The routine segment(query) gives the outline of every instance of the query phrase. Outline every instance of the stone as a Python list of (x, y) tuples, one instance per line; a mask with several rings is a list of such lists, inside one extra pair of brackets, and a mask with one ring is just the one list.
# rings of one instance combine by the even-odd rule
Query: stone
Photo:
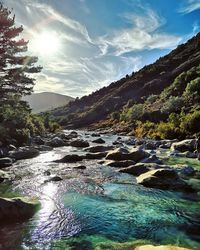
[(0, 158), (0, 169), (8, 167), (12, 165), (13, 161), (11, 158), (6, 157), (4, 158)]
[(188, 151), (193, 152), (195, 151), (196, 141), (195, 139), (188, 139), (178, 142), (176, 142), (172, 143), (171, 148), (172, 151), (177, 150), (181, 152), (185, 152)]
[(143, 165), (134, 165), (124, 168), (120, 169), (119, 172), (133, 174), (131, 175), (138, 176), (149, 171), (151, 169), (147, 166)]
[(55, 137), (45, 143), (47, 146), (54, 147), (59, 147), (68, 146), (69, 144), (70, 143), (66, 142), (62, 139), (58, 137)]
[(33, 143), (37, 144), (38, 145), (44, 145), (45, 143), (45, 141), (39, 136), (37, 136), (33, 138)]
[(40, 151), (34, 148), (35, 147), (31, 147), (25, 146), (27, 147), (20, 147), (17, 149), (9, 152), (9, 157), (14, 158), (16, 160), (27, 159), (37, 157), (40, 153), (38, 152)]
[(145, 147), (145, 149), (149, 150), (153, 150), (157, 148), (156, 144), (153, 142), (146, 142)]
[(136, 162), (137, 162), (149, 156), (150, 154), (145, 152), (145, 151), (138, 149), (135, 148), (130, 151), (130, 152), (126, 149), (122, 148), (118, 148), (108, 153), (106, 157), (106, 160), (112, 160), (119, 161), (128, 160), (132, 160)]
[(21, 198), (22, 197), (10, 198), (1, 198), (0, 196), (0, 224), (5, 224), (14, 223), (18, 221), (22, 221), (27, 219), (33, 216), (33, 214), (37, 211), (37, 207), (38, 209), (40, 203), (35, 199), (31, 199), (27, 197)]
[(56, 182), (64, 180), (60, 177), (58, 176), (54, 176), (49, 179), (45, 181), (45, 183), (48, 182), (52, 182), (50, 181)]
[(89, 143), (87, 141), (81, 140), (75, 140), (71, 142), (70, 145), (70, 146), (77, 147), (89, 147)]
[(5, 180), (9, 180), (10, 178), (9, 174), (7, 172), (0, 170), (0, 183), (4, 181)]
[(122, 161), (108, 161), (105, 165), (112, 167), (121, 168), (125, 168), (131, 165), (134, 165), (135, 163), (134, 161), (130, 160), (124, 160)]
[(136, 178), (137, 179), (137, 183), (142, 185), (146, 187), (155, 188), (166, 190), (183, 191), (189, 192), (193, 192), (194, 190), (185, 182), (180, 178), (179, 177), (176, 171), (172, 169), (157, 169), (155, 170), (151, 170), (143, 174)]
[(84, 160), (83, 159), (83, 156), (81, 156), (73, 154), (74, 155), (67, 155), (60, 159), (54, 161), (54, 162), (61, 163), (74, 163), (80, 161)]
[(99, 145), (97, 146), (92, 146), (85, 149), (85, 151), (92, 152), (90, 153), (105, 152), (111, 150), (115, 147), (111, 146), (105, 146)]
[(45, 151), (49, 151), (53, 150), (53, 147), (45, 145), (40, 145), (33, 147), (40, 151), (45, 152)]
[(105, 142), (102, 138), (98, 138), (98, 139), (92, 141), (93, 143), (104, 144)]
[(153, 163), (162, 164), (162, 161), (154, 154), (155, 155), (150, 155), (149, 157), (142, 160), (141, 162), (144, 163)]
[(16, 150), (16, 147), (14, 145), (10, 144), (8, 147), (8, 149), (9, 151)]
[(92, 133), (91, 136), (94, 137), (100, 137), (100, 134), (96, 133)]
[(99, 159), (103, 158), (108, 154), (105, 152), (98, 152), (96, 153), (88, 153), (82, 157), (85, 159)]

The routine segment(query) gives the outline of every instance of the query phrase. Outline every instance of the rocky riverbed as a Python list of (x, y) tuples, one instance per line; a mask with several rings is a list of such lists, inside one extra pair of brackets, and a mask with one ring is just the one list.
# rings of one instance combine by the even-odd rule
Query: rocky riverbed
[[(100, 134), (96, 132), (74, 131), (64, 131), (56, 135), (48, 135), (43, 138), (39, 137), (33, 138), (32, 145), (16, 149), (12, 144), (0, 159), (0, 210), (2, 218), (0, 222), (0, 249), (139, 249), (154, 249), (152, 245), (165, 245), (165, 249), (170, 249), (170, 245), (178, 246), (171, 249), (179, 249), (183, 247), (189, 249), (200, 249), (200, 239), (198, 233), (200, 229), (199, 195), (200, 185), (200, 163), (197, 159), (197, 154), (195, 150), (195, 140), (186, 140), (181, 142), (166, 140), (161, 141), (141, 140), (128, 136), (121, 136), (110, 134)], [(29, 197), (24, 199), (20, 198), (11, 199), (18, 196)]]

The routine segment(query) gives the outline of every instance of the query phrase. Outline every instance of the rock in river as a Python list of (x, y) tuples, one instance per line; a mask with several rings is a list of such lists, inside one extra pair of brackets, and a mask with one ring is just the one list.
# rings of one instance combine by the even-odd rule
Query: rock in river
[(84, 160), (83, 159), (83, 157), (75, 154), (71, 155), (67, 155), (60, 159), (54, 161), (54, 162), (61, 163), (74, 163), (80, 161)]
[(98, 139), (91, 141), (94, 143), (100, 144), (104, 144), (105, 142), (102, 138), (98, 138)]
[(137, 177), (137, 183), (147, 187), (156, 188), (166, 190), (185, 191), (194, 191), (189, 185), (180, 178), (175, 170), (169, 169), (155, 169), (157, 170), (152, 170), (145, 173)]
[(138, 162), (145, 158), (149, 157), (149, 153), (146, 152), (140, 149), (135, 148), (130, 151), (130, 152), (127, 150), (123, 148), (118, 148), (108, 153), (106, 157), (107, 160), (114, 160), (119, 161), (128, 160), (132, 160), (136, 162)]
[(6, 223), (12, 223), (30, 218), (36, 211), (39, 205), (39, 203), (36, 199), (32, 200), (28, 198), (14, 198), (10, 199), (4, 198), (0, 198), (0, 224)]
[(13, 161), (11, 158), (5, 157), (7, 158), (0, 158), (0, 169), (8, 167), (12, 165)]
[(21, 147), (15, 150), (9, 152), (9, 156), (12, 158), (16, 159), (17, 160), (26, 159), (33, 158), (39, 155), (39, 150), (36, 149), (32, 147), (28, 147), (28, 146), (26, 147)]
[(100, 145), (98, 146), (92, 146), (85, 149), (85, 151), (92, 152), (90, 153), (105, 152), (111, 150), (115, 147), (111, 146), (104, 146)]
[(89, 147), (89, 143), (87, 141), (81, 140), (75, 140), (71, 142), (70, 145), (70, 146), (77, 147)]
[(188, 139), (178, 142), (172, 143), (171, 148), (172, 151), (177, 150), (181, 152), (189, 151), (191, 152), (195, 151), (196, 140), (194, 139)]

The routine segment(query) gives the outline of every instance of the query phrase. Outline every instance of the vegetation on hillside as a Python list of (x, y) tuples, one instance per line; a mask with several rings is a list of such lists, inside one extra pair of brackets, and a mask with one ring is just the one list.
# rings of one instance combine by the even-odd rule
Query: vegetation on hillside
[(105, 87), (89, 95), (71, 102), (63, 108), (55, 109), (52, 113), (60, 123), (62, 125), (74, 128), (93, 126), (95, 127), (125, 127), (127, 132), (131, 131), (138, 136), (148, 136), (156, 138), (171, 138), (178, 137), (182, 138), (193, 135), (199, 132), (199, 128), (197, 128), (193, 125), (187, 125), (190, 118), (194, 121), (198, 121), (199, 109), (199, 84), (200, 44), (200, 32), (186, 43), (179, 46), (169, 54), (159, 59), (154, 63), (144, 67), (137, 72), (133, 72), (130, 76), (127, 76), (116, 82), (111, 83), (108, 87)]

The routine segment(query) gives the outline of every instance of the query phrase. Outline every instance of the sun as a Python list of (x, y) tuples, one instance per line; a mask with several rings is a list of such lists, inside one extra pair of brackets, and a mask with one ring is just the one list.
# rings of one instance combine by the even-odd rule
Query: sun
[(50, 56), (56, 54), (60, 49), (60, 41), (57, 34), (53, 32), (42, 32), (44, 33), (36, 34), (32, 40), (31, 45), (33, 51), (38, 54), (44, 56)]

